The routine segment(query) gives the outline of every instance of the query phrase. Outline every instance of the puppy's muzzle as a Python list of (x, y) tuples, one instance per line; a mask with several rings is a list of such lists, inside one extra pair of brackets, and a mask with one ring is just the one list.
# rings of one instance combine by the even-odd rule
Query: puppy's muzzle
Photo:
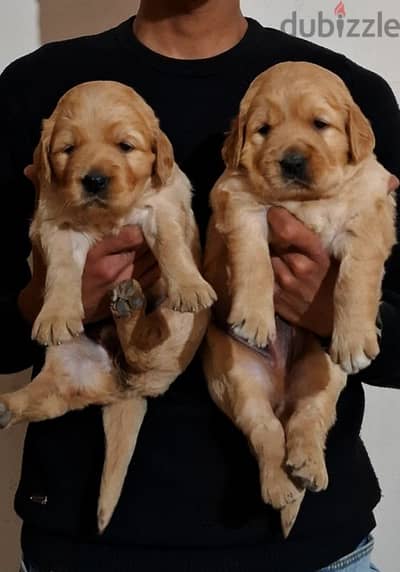
[(280, 162), (281, 169), (282, 175), (286, 180), (290, 181), (307, 182), (307, 171), (308, 161), (306, 157), (300, 152), (295, 151), (291, 151), (286, 153)]
[(89, 197), (93, 197), (103, 198), (107, 191), (108, 185), (109, 187), (110, 178), (99, 172), (95, 171), (91, 171), (86, 175), (82, 179), (82, 184), (85, 192)]

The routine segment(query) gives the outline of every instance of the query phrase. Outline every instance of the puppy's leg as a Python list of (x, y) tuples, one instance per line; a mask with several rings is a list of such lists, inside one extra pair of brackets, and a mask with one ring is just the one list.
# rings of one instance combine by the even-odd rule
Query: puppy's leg
[(269, 367), (259, 361), (253, 352), (211, 325), (207, 335), (204, 354), (204, 365), (210, 393), (214, 401), (232, 420), (239, 429), (245, 434), (258, 461), (262, 496), (265, 502), (279, 509), (295, 501), (302, 494), (290, 479), (285, 470), (285, 461), (286, 451), (284, 430), (271, 405), (270, 396), (273, 392), (275, 381)]
[[(385, 261), (389, 254), (389, 250), (381, 243), (380, 236), (381, 232), (378, 227), (375, 235), (373, 231), (375, 225), (372, 222), (370, 234), (362, 240), (358, 237), (347, 240), (346, 250), (341, 261), (339, 273), (334, 294), (334, 327), (330, 354), (334, 362), (339, 364), (347, 374), (355, 373), (368, 366), (379, 353), (378, 334), (376, 323), (380, 299), (384, 265)], [(374, 236), (374, 241), (370, 240), (369, 236)], [(387, 221), (389, 228), (392, 222)]]
[(112, 292), (111, 301), (111, 308), (119, 339), (125, 358), (132, 369), (137, 372), (144, 371), (150, 367), (148, 354), (152, 349), (156, 349), (170, 333), (166, 322), (157, 310), (149, 314), (145, 314), (146, 300), (140, 285), (135, 279), (124, 281), (116, 286)]
[[(294, 502), (299, 496), (300, 492), (284, 471), (285, 453), (285, 437), (283, 427), (275, 415), (268, 400), (257, 394), (254, 394), (243, 399), (242, 403), (235, 409), (235, 423), (247, 437), (250, 443), (259, 464), (261, 489), (263, 500), (277, 509), (281, 509), (287, 505)], [(240, 382), (241, 376), (236, 378), (230, 375), (228, 379), (230, 383)]]
[(44, 345), (58, 344), (69, 340), (83, 331), (83, 309), (81, 297), (81, 280), (83, 269), (91, 242), (87, 235), (70, 230), (62, 230), (49, 223), (41, 223), (39, 230), (33, 237), (39, 239), (47, 268), (46, 275), (46, 282), (43, 306), (33, 325), (32, 337)]
[(123, 401), (119, 401), (103, 408), (103, 421), (105, 437), (105, 456), (98, 507), (98, 523), (99, 531), (103, 532), (109, 523), (120, 496), (126, 475), (136, 444), (139, 432), (146, 412), (147, 404), (145, 399), (138, 397), (134, 397)]
[(158, 307), (149, 314), (144, 313), (145, 301), (141, 288), (137, 282), (129, 280), (115, 287), (113, 294), (112, 310), (117, 331), (127, 366), (122, 369), (129, 370), (132, 374), (124, 380), (136, 394), (145, 397), (154, 397), (163, 394), (175, 379), (189, 364), (198, 348), (204, 335), (209, 319), (209, 313), (206, 309), (195, 314), (176, 312), (162, 305)]
[(317, 341), (310, 335), (306, 341), (305, 353), (294, 365), (289, 375), (289, 383), (287, 400), (289, 416), (285, 428), (286, 432), (287, 454), (286, 465), (292, 477), (298, 479), (303, 486), (313, 491), (320, 491), (326, 489), (328, 485), (328, 477), (324, 455), (326, 437), (336, 418), (336, 406), (340, 393), (346, 384), (346, 375), (339, 366), (333, 364), (329, 356), (322, 349)]
[(202, 277), (197, 267), (192, 253), (190, 240), (187, 234), (187, 227), (192, 224), (185, 210), (178, 205), (171, 204), (167, 201), (161, 198), (157, 201), (156, 208), (148, 208), (148, 215), (141, 226), (147, 242), (158, 262), (163, 276), (167, 282), (168, 296), (171, 307), (182, 312), (196, 312), (202, 309), (210, 307), (216, 299), (216, 295), (213, 289)]
[(57, 417), (69, 411), (83, 408), (91, 404), (105, 404), (110, 403), (117, 399), (120, 392), (116, 375), (113, 370), (104, 349), (84, 337), (61, 346), (55, 346), (48, 349), (45, 364), (42, 370), (30, 384), (20, 390), (0, 396), (0, 427), (8, 427), (23, 420), (32, 421), (40, 421)]
[(276, 330), (273, 299), (274, 279), (268, 244), (268, 228), (265, 207), (257, 203), (250, 194), (243, 192), (239, 194), (234, 191), (241, 190), (234, 187), (232, 192), (224, 187), (220, 189), (216, 188), (213, 192), (213, 203), (215, 222), (217, 229), (223, 236), (227, 247), (229, 263), (231, 274), (230, 280), (232, 296), (232, 305), (228, 320), (237, 335), (260, 347), (264, 347), (275, 340)]

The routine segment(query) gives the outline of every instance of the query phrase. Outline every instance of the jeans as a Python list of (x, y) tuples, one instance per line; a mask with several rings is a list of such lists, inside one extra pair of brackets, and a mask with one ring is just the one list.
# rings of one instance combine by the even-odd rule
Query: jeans
[(363, 541), (356, 549), (355, 551), (332, 564), (320, 570), (319, 572), (380, 572), (372, 563), (370, 558), (374, 545), (374, 539), (370, 536)]
[[(371, 562), (370, 558), (374, 544), (373, 537), (368, 537), (359, 545), (355, 551), (339, 560), (333, 564), (320, 570), (319, 572), (380, 572)], [(42, 572), (26, 562), (21, 564), (20, 572)]]

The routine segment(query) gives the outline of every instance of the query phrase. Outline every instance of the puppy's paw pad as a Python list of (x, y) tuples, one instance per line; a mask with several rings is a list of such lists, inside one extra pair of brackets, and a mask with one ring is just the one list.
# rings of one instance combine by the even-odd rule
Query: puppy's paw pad
[(126, 280), (117, 285), (112, 291), (110, 307), (112, 312), (115, 317), (129, 317), (134, 312), (144, 307), (145, 303), (145, 298), (140, 285), (136, 280)]
[(7, 407), (4, 403), (0, 402), (0, 427), (1, 429), (6, 428), (9, 424), (12, 418), (12, 413)]
[(300, 446), (298, 445), (292, 448), (289, 447), (288, 457), (286, 463), (287, 469), (292, 478), (296, 479), (302, 487), (314, 492), (318, 492), (324, 490), (328, 487), (329, 480), (323, 452), (319, 447), (310, 445)]

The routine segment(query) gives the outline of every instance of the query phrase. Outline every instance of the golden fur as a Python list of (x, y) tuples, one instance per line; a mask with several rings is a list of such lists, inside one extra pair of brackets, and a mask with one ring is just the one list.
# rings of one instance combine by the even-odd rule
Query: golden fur
[[(132, 89), (114, 82), (92, 82), (75, 87), (62, 97), (51, 117), (44, 122), (41, 140), (35, 152), (34, 161), (40, 188), (38, 203), (31, 229), (32, 244), (42, 251), (47, 268), (43, 306), (33, 326), (33, 337), (42, 344), (49, 346), (44, 367), (31, 384), (19, 391), (0, 397), (0, 425), (9, 426), (22, 420), (35, 421), (53, 418), (73, 409), (80, 409), (90, 404), (102, 404), (106, 446), (106, 451), (98, 512), (99, 530), (103, 531), (110, 519), (118, 499), (146, 409), (146, 397), (161, 395), (190, 362), (206, 330), (209, 315), (208, 308), (215, 300), (215, 293), (199, 273), (200, 249), (198, 235), (191, 207), (190, 183), (175, 163), (171, 144), (159, 127), (153, 111)], [(162, 278), (144, 295), (136, 280), (128, 280), (116, 286), (110, 299), (114, 322), (88, 327), (83, 334), (83, 309), (81, 297), (82, 274), (89, 248), (106, 235), (115, 234), (127, 224), (138, 224), (160, 267)], [(85, 190), (84, 179), (89, 172), (108, 178), (106, 192), (92, 194)], [(156, 308), (146, 314), (146, 299)]]
[[(376, 322), (384, 264), (395, 241), (395, 200), (388, 192), (391, 175), (373, 157), (374, 137), (370, 124), (352, 98), (343, 82), (334, 74), (314, 64), (288, 62), (273, 67), (256, 78), (242, 100), (239, 113), (222, 151), (227, 168), (211, 192), (212, 218), (209, 226), (205, 257), (205, 277), (214, 287), (218, 295), (213, 324), (209, 327), (204, 350), (204, 363), (211, 395), (217, 404), (247, 436), (259, 464), (262, 494), (265, 501), (280, 510), (284, 534), (288, 535), (293, 525), (306, 488), (315, 491), (325, 489), (329, 483), (323, 454), (326, 436), (335, 419), (336, 403), (348, 375), (366, 367), (379, 351)], [(328, 354), (311, 334), (292, 328), (274, 315), (274, 279), (268, 244), (267, 207), (283, 206), (317, 233), (328, 252), (341, 263), (334, 294), (334, 329)], [(287, 171), (287, 157), (301, 162), (301, 171)], [(263, 356), (249, 346), (267, 347), (268, 351)], [(231, 336), (222, 330), (227, 322), (232, 329)], [(238, 337), (247, 341), (247, 345), (238, 341)]]

